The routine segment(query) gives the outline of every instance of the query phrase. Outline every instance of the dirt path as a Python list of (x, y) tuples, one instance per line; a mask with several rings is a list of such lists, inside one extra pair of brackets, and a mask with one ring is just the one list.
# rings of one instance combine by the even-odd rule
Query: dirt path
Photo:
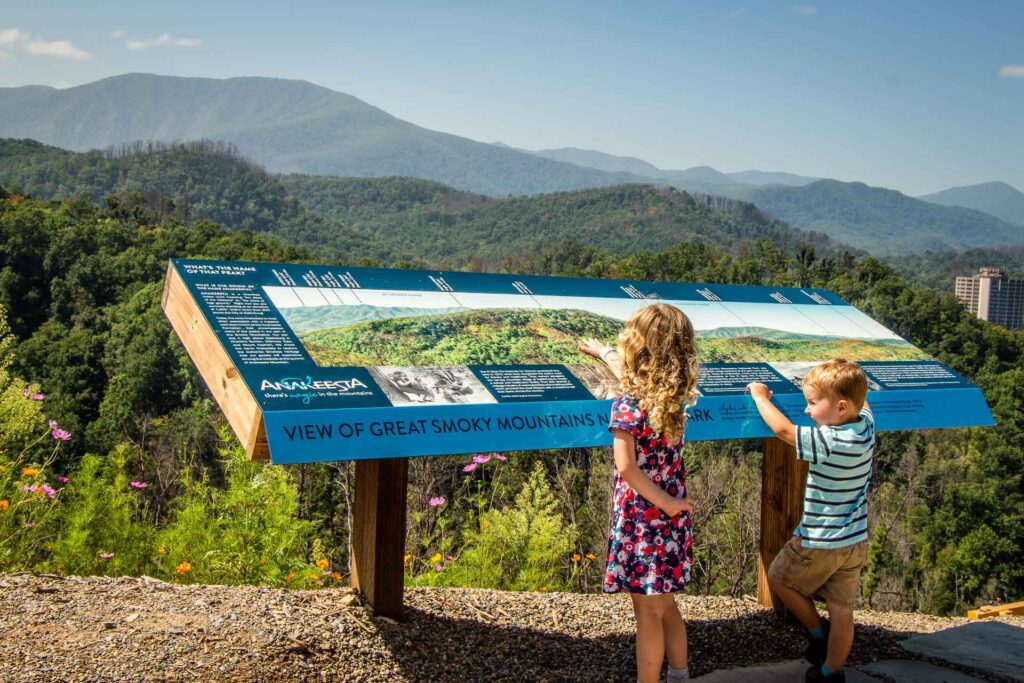
[[(372, 618), (349, 590), (292, 591), (257, 587), (179, 586), (150, 579), (0, 575), (0, 681), (453, 681), (633, 681), (633, 622), (628, 600), (621, 596), (505, 592), (473, 589), (411, 589), (406, 592), (407, 618), (402, 624)], [(799, 658), (803, 650), (802, 634), (759, 606), (738, 598), (679, 596), (679, 604), (688, 623), (692, 672), (697, 675), (720, 668)], [(858, 631), (852, 659), (860, 663), (886, 657), (909, 657), (895, 643), (909, 635), (943, 629), (967, 620), (910, 614), (858, 611)]]

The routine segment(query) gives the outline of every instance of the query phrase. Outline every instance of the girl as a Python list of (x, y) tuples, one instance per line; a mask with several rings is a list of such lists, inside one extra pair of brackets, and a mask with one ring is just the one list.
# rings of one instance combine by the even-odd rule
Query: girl
[(697, 355), (692, 323), (678, 308), (665, 304), (654, 304), (635, 312), (620, 335), (617, 350), (589, 338), (579, 345), (580, 351), (604, 360), (619, 380), (622, 393), (613, 401), (609, 428), (613, 433), (615, 472), (611, 527), (604, 592), (627, 591), (631, 596), (637, 624), (636, 647), (638, 683), (658, 683), (665, 654), (668, 658), (668, 683), (688, 682), (686, 629), (672, 594), (683, 589), (690, 579), (692, 561), (691, 502), (686, 493), (682, 449), (687, 406), (696, 401)]

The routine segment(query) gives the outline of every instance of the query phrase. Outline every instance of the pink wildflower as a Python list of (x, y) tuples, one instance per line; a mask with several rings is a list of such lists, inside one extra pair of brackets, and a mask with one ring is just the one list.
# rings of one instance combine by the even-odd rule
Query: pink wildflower
[(34, 400), (40, 401), (44, 399), (46, 395), (37, 393), (36, 394), (32, 394), (31, 398)]
[(67, 477), (63, 476), (57, 476), (57, 481), (62, 484), (66, 484), (69, 480)]
[(440, 497), (434, 497), (429, 500), (429, 505), (432, 507), (437, 507), (445, 504), (447, 500), (443, 497), (439, 496)]
[(494, 458), (501, 461), (507, 461), (508, 459), (507, 457), (502, 455), (502, 454), (496, 452), (491, 454), (493, 458)]
[(27, 387), (23, 389), (22, 393), (23, 397), (26, 397), (26, 399), (29, 395), (29, 391)]
[(51, 419), (48, 423), (50, 429), (54, 429), (58, 428), (58, 422), (55, 420)]
[(45, 494), (49, 499), (53, 499), (56, 495), (57, 491), (48, 485), (44, 484), (39, 487), (39, 491)]
[(57, 440), (62, 441), (68, 441), (71, 437), (70, 433), (62, 429), (57, 428), (52, 430), (52, 437)]
[(114, 557), (114, 553), (110, 552), (101, 552), (97, 554), (99, 555), (98, 556), (103, 559), (109, 559), (113, 557)]
[(132, 481), (128, 483), (132, 487), (138, 489), (143, 489), (147, 488), (148, 484), (144, 482), (138, 481)]
[(440, 572), (444, 571), (444, 567), (445, 568), (443, 564), (438, 564), (434, 567), (436, 572)]
[(478, 464), (476, 463), (472, 463), (463, 467), (463, 472), (469, 473), (474, 471), (477, 468)]
[(24, 528), (29, 529), (33, 528), (37, 525), (36, 524), (32, 522), (26, 522), (22, 525), (23, 527)]
[(490, 461), (491, 455), (478, 454), (473, 456), (473, 462), (479, 464), (484, 464)]

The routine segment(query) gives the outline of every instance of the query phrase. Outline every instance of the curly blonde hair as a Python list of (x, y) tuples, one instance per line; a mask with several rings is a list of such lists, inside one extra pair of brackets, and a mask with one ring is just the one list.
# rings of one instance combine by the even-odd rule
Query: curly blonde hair
[(685, 408), (694, 404), (697, 397), (698, 354), (692, 323), (683, 312), (671, 305), (658, 303), (639, 310), (630, 318), (619, 337), (619, 350), (621, 357), (621, 389), (636, 399), (646, 414), (654, 430), (662, 434), (669, 444), (681, 439), (686, 419)]

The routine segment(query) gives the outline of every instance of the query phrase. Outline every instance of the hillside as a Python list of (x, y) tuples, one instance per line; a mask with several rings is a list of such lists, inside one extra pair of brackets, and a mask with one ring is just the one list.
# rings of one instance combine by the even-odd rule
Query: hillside
[(923, 201), (948, 206), (955, 206), (973, 209), (985, 212), (1011, 224), (1024, 226), (1024, 193), (1003, 182), (990, 182), (971, 186), (955, 187), (936, 193), (917, 197)]
[(242, 157), (235, 148), (212, 142), (171, 145), (134, 145), (110, 152), (75, 153), (27, 140), (0, 140), (0, 184), (40, 198), (62, 200), (82, 193), (98, 203), (108, 194), (139, 194), (138, 201), (180, 220), (208, 219), (235, 228), (249, 228), (269, 232), (294, 243), (314, 247), (326, 260), (350, 262), (366, 259), (458, 266), (470, 263), (491, 264), (514, 255), (534, 255), (567, 239), (622, 253), (661, 248), (682, 240), (731, 247), (765, 237), (791, 249), (802, 243), (816, 244), (823, 252), (842, 249), (822, 236), (796, 231), (766, 217), (750, 204), (637, 185), (497, 200), (452, 189), (431, 181), (407, 178), (346, 178), (270, 174)]
[(778, 185), (801, 186), (809, 184), (819, 179), (783, 172), (768, 172), (753, 170), (725, 173), (708, 166), (700, 166), (682, 170), (664, 170), (636, 157), (614, 155), (603, 152), (569, 147), (531, 151), (523, 150), (539, 156), (608, 172), (625, 172), (659, 181), (669, 182), (683, 189), (698, 189), (719, 185)]
[(206, 138), (233, 143), (243, 154), (274, 172), (346, 176), (409, 176), (430, 179), (473, 192), (502, 196), (606, 186), (641, 180), (629, 174), (610, 174), (419, 127), (399, 119), (352, 96), (302, 81), (252, 77), (223, 79), (186, 78), (140, 74), (125, 74), (62, 90), (38, 86), (0, 89), (0, 136), (34, 139), (71, 150), (83, 151), (142, 140), (171, 142)]
[(1003, 267), (1012, 278), (1024, 278), (1024, 246), (979, 248), (956, 252), (928, 252), (917, 255), (904, 255), (893, 257), (887, 259), (904, 277), (918, 285), (930, 287), (940, 291), (954, 292), (955, 276), (969, 276), (977, 274), (980, 268), (990, 266)]
[(184, 222), (211, 221), (238, 229), (249, 229), (263, 232), (286, 231), (316, 235), (329, 233), (338, 249), (363, 254), (368, 237), (341, 225), (327, 225), (322, 216), (306, 209), (287, 193), (278, 179), (244, 158), (230, 145), (205, 141), (170, 146), (137, 144), (106, 152), (95, 151), (79, 154), (29, 140), (0, 139), (0, 185), (43, 199), (62, 201), (83, 195), (95, 204), (102, 204), (109, 195), (118, 195), (122, 204), (144, 205), (158, 220), (172, 218)]
[(987, 246), (1024, 244), (1024, 228), (1007, 223), (987, 214), (971, 209), (941, 206), (915, 199), (893, 190), (868, 186), (862, 183), (847, 183), (831, 180), (821, 180), (802, 187), (765, 187), (723, 188), (722, 193), (752, 202), (768, 214), (799, 228), (823, 232), (836, 240), (867, 250), (876, 255), (919, 253), (925, 251), (951, 251)]
[[(347, 589), (300, 591), (248, 586), (176, 585), (150, 579), (0, 576), (0, 629), (0, 679), (61, 683), (70, 680), (153, 680), (173, 682), (202, 680), (343, 681), (355, 683), (433, 681), (439, 683), (475, 681), (634, 681), (634, 620), (627, 601), (613, 595), (414, 588), (406, 590), (407, 619), (400, 623), (373, 617)], [(804, 637), (768, 610), (743, 599), (676, 594), (687, 622), (692, 674), (801, 657)], [(859, 610), (850, 666), (885, 658), (914, 658), (897, 644), (909, 634), (933, 632), (966, 623), (965, 618), (942, 618), (916, 614)], [(1010, 624), (1023, 624), (1024, 618), (1003, 617)], [(32, 678), (22, 677), (30, 665)]]

